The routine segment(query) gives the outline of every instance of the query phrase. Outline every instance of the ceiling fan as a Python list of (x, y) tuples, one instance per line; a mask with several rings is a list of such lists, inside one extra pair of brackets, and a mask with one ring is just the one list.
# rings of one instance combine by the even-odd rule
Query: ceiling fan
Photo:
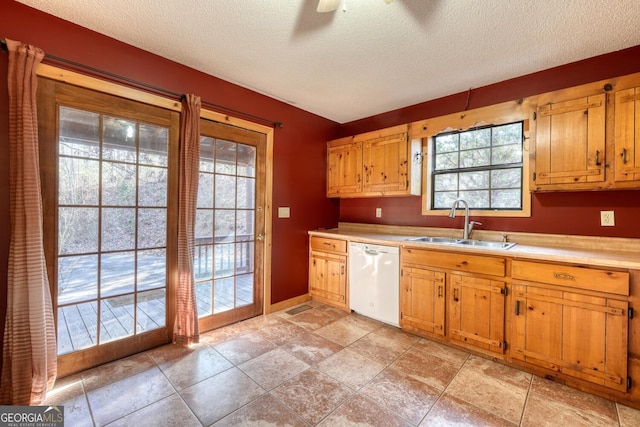
[[(336, 11), (339, 5), (342, 0), (319, 0), (317, 11), (322, 13)], [(383, 0), (386, 4), (390, 4), (395, 0)]]

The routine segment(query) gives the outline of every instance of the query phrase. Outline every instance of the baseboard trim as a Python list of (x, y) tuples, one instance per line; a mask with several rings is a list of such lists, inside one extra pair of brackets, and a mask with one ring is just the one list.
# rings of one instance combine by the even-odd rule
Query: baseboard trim
[(291, 307), (311, 300), (311, 296), (307, 293), (302, 295), (270, 305), (266, 314), (286, 309)]

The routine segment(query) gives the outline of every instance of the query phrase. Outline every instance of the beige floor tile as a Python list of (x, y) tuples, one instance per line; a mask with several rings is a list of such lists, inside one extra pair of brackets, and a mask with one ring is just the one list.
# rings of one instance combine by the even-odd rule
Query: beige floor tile
[(445, 393), (438, 401), (424, 419), (420, 425), (426, 427), (466, 426), (501, 427), (513, 427), (519, 425), (507, 421), (466, 402)]
[(432, 386), (440, 391), (444, 390), (461, 368), (462, 364), (456, 364), (415, 348), (411, 348), (397, 359), (390, 367), (402, 373)]
[(308, 332), (306, 329), (293, 323), (279, 318), (275, 318), (278, 319), (258, 330), (256, 332), (266, 339), (277, 345), (282, 345), (288, 342), (299, 338)]
[(256, 332), (251, 332), (215, 345), (214, 349), (235, 365), (238, 365), (278, 347), (270, 341), (264, 338)]
[(261, 426), (306, 427), (311, 426), (271, 396), (267, 394), (259, 398), (213, 424), (212, 427)]
[(623, 405), (619, 404), (617, 406), (620, 424), (620, 427), (635, 427), (640, 426), (640, 410)]
[(315, 424), (319, 422), (347, 399), (353, 392), (349, 388), (332, 378), (314, 369), (309, 369), (289, 380), (273, 390), (270, 394), (289, 408), (308, 423)]
[(470, 356), (446, 390), (447, 393), (490, 412), (513, 423), (519, 423), (522, 415), (531, 379), (531, 375), (507, 366), (475, 356)]
[(173, 357), (167, 353), (155, 354), (151, 353), (151, 356), (155, 361), (174, 387), (178, 390), (185, 388), (232, 367), (232, 363), (211, 347), (206, 346), (204, 347), (197, 347), (186, 353), (182, 353), (177, 357)]
[(201, 427), (202, 425), (179, 395), (176, 393), (168, 397), (143, 408), (112, 423), (108, 424), (108, 427), (128, 427), (132, 426), (141, 427), (147, 426), (151, 427), (162, 426)]
[(384, 369), (385, 365), (366, 357), (347, 348), (345, 348), (319, 364), (317, 368), (321, 371), (354, 389), (358, 389), (366, 384)]
[(403, 375), (393, 369), (387, 368), (358, 392), (371, 399), (387, 410), (398, 415), (410, 422), (416, 425), (420, 422), (437, 400), (440, 394), (436, 389), (422, 382), (408, 376)]
[(232, 368), (183, 390), (180, 393), (185, 402), (204, 426), (208, 426), (226, 416), (250, 402), (265, 394), (265, 390), (237, 368)]
[(420, 337), (411, 333), (406, 332), (396, 327), (389, 325), (383, 324), (380, 328), (376, 328), (372, 333), (376, 335), (384, 337), (396, 343), (399, 348), (407, 349), (414, 345), (420, 341)]
[(555, 382), (537, 377), (534, 377), (527, 401), (523, 419), (523, 425), (549, 425), (560, 420), (566, 425), (592, 425), (596, 426), (617, 425), (618, 421), (618, 414), (614, 403), (596, 396), (576, 390)]
[(433, 340), (422, 338), (419, 342), (415, 344), (415, 348), (443, 359), (460, 366), (466, 361), (470, 354), (466, 351), (460, 350)]
[(263, 354), (240, 365), (238, 367), (257, 383), (267, 390), (270, 390), (287, 380), (295, 376), (309, 367), (306, 363), (298, 359), (281, 348), (277, 348), (273, 350)]
[(352, 316), (348, 316), (319, 329), (315, 331), (315, 333), (339, 344), (345, 347), (351, 344), (369, 333), (366, 322), (354, 322)]
[(290, 341), (282, 346), (281, 348), (287, 351), (306, 363), (310, 365), (316, 365), (337, 352), (342, 350), (344, 347), (336, 343), (317, 334), (316, 334), (310, 332), (298, 338)]
[(396, 335), (393, 333), (387, 333), (381, 334), (380, 331), (389, 329), (382, 328), (368, 334), (349, 346), (351, 350), (386, 365), (390, 364), (409, 348), (411, 347), (412, 343), (405, 339), (400, 335)]
[(158, 368), (155, 366), (145, 371), (87, 392), (87, 396), (96, 426), (101, 426), (123, 417), (162, 399), (174, 393), (175, 390)]
[(354, 312), (341, 319), (345, 322), (368, 332), (372, 332), (380, 328), (385, 324), (381, 322), (358, 314)]
[(340, 313), (336, 313), (337, 310), (310, 309), (300, 313), (286, 318), (289, 321), (304, 328), (312, 331), (321, 328), (343, 317)]
[(65, 425), (70, 426), (91, 426), (93, 423), (87, 399), (85, 394), (81, 375), (78, 374), (57, 380), (54, 388), (47, 393), (47, 398), (40, 404), (51, 406), (64, 406)]
[(318, 426), (345, 427), (360, 426), (383, 427), (408, 427), (413, 425), (396, 414), (382, 407), (366, 397), (356, 394), (321, 422)]
[(147, 353), (140, 353), (82, 372), (82, 375), (84, 387), (86, 392), (103, 387), (111, 383), (127, 378), (155, 367), (155, 363)]

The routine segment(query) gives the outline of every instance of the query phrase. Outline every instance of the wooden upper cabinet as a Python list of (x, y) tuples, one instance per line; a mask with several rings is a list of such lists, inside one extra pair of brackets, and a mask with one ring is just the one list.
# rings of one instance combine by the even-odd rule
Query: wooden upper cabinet
[(352, 137), (347, 137), (329, 142), (327, 148), (327, 197), (346, 197), (362, 194), (362, 142), (354, 142)]
[(637, 86), (625, 89), (618, 90), (613, 94), (614, 100), (614, 136), (615, 140), (614, 147), (614, 158), (615, 170), (614, 175), (617, 186), (622, 186), (629, 183), (637, 186), (640, 182), (640, 77), (634, 82)]
[(421, 165), (419, 161), (413, 162), (413, 158), (420, 159), (421, 139), (410, 140), (408, 132), (408, 124), (388, 128), (330, 141), (327, 146), (328, 159), (327, 164), (327, 197), (359, 197), (382, 196), (420, 195), (421, 189)]
[[(535, 190), (592, 189), (603, 188), (605, 180), (605, 148), (606, 96), (605, 92), (586, 96), (581, 96), (579, 87), (572, 90), (563, 91), (561, 95), (552, 94), (542, 95), (538, 98), (535, 139), (535, 166), (531, 188)], [(569, 99), (556, 99), (563, 95), (569, 96)]]

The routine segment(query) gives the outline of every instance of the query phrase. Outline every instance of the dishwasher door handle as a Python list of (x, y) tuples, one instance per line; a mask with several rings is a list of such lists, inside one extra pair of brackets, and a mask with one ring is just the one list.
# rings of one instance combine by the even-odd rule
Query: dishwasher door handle
[(376, 256), (385, 252), (381, 252), (374, 250), (372, 250), (367, 248), (363, 251), (368, 255)]

